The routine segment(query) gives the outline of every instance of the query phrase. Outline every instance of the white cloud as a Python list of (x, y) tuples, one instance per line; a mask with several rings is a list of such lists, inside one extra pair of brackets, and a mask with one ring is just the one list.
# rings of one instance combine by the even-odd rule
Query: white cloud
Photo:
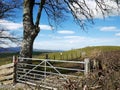
[[(91, 13), (93, 18), (103, 18), (103, 13), (101, 12), (101, 8), (96, 4), (95, 0), (85, 0), (86, 4), (86, 5), (82, 3), (85, 3), (81, 0), (79, 0), (80, 3), (79, 4), (83, 7), (84, 7), (85, 10), (82, 11), (83, 12), (86, 14), (87, 14)], [(117, 5), (116, 2), (115, 2), (111, 0), (103, 0), (102, 2), (102, 0), (99, 2), (103, 3), (104, 1), (105, 5), (101, 5), (103, 9), (104, 7), (106, 10), (106, 7), (108, 12), (102, 11), (104, 12), (104, 16), (107, 17), (109, 14), (109, 16), (113, 16), (118, 15), (118, 10), (119, 10)], [(72, 6), (71, 6), (74, 12), (76, 13), (78, 18), (86, 19), (85, 15), (82, 14), (81, 11), (81, 10), (78, 5), (74, 3), (74, 5), (73, 3), (74, 7), (76, 7), (76, 11), (75, 9), (74, 10)], [(90, 18), (89, 15), (86, 15), (89, 19)], [(88, 7), (86, 7), (87, 4)]]
[(81, 36), (65, 36), (63, 37), (67, 39), (71, 39), (76, 38), (74, 39), (79, 38), (84, 38)]
[(81, 36), (62, 36), (64, 37), (57, 38), (51, 39), (53, 38), (49, 38), (49, 40), (45, 40), (35, 41), (34, 46), (34, 48), (40, 49), (43, 48), (41, 49), (46, 49), (61, 50), (69, 50), (73, 48), (79, 48), (88, 46), (92, 46), (105, 45), (120, 45), (119, 38), (111, 38), (113, 37), (109, 38), (96, 38)]
[(43, 30), (53, 30), (55, 28), (50, 26), (51, 25), (39, 25), (40, 29)]
[(0, 28), (3, 28), (9, 30), (17, 30), (23, 27), (22, 23), (16, 23), (11, 21), (5, 20), (0, 20), (0, 25), (1, 27)]
[(12, 35), (10, 33), (6, 31), (2, 31), (0, 34), (0, 36), (5, 37), (10, 37)]
[[(3, 28), (9, 30), (17, 30), (21, 28), (23, 28), (23, 24), (22, 23), (18, 23), (6, 20), (0, 20), (0, 28)], [(48, 25), (39, 25), (41, 30), (53, 30), (55, 28)]]
[(112, 26), (108, 26), (104, 27), (102, 27), (101, 26), (100, 31), (118, 31), (117, 28), (118, 27)]
[(60, 30), (62, 31), (57, 31), (57, 33), (62, 34), (74, 34), (76, 32), (69, 30)]
[(120, 33), (116, 33), (115, 36), (120, 36)]

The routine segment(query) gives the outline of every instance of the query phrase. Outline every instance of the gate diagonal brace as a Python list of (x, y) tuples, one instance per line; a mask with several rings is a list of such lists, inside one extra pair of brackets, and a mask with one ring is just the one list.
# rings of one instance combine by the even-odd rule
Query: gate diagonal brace
[(17, 79), (21, 79), (33, 70), (37, 68), (39, 66), (45, 62), (46, 61), (43, 61), (37, 65), (30, 70), (26, 73)]
[(54, 70), (66, 80), (67, 80), (66, 76), (65, 78), (64, 75), (59, 72), (50, 62), (46, 61)]

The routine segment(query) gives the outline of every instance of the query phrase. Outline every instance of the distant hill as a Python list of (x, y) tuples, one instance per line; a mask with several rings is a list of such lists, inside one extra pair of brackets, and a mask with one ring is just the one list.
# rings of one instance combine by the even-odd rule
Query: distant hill
[(63, 50), (53, 50), (41, 49), (34, 49), (34, 52), (63, 52)]
[(15, 53), (20, 51), (20, 47), (11, 47), (7, 48), (0, 48), (0, 53)]
[[(15, 53), (20, 52), (20, 47), (11, 47), (7, 48), (0, 48), (0, 53)], [(45, 49), (47, 50), (43, 49), (35, 49), (32, 51), (37, 52), (62, 52), (62, 50), (49, 50)]]

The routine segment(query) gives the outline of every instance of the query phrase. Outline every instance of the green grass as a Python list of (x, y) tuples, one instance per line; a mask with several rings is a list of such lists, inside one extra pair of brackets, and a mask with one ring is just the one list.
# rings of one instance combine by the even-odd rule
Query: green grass
[(13, 55), (17, 55), (16, 56), (19, 54), (15, 53), (0, 53), (0, 65), (2, 65), (7, 64), (12, 62), (12, 59)]
[[(47, 53), (49, 58), (49, 59), (53, 59), (62, 60), (60, 59), (65, 60), (81, 60), (86, 57), (90, 57), (92, 55), (97, 52), (98, 53), (102, 51), (102, 52), (111, 51), (116, 51), (120, 50), (120, 46), (94, 46), (92, 47), (88, 47), (77, 49), (75, 49), (67, 51), (61, 52), (49, 53), (34, 52), (33, 53), (33, 58), (36, 58), (45, 59)], [(0, 53), (0, 65), (6, 64), (12, 62), (12, 56), (14, 55), (18, 56), (18, 53)], [(61, 54), (62, 53), (62, 56)]]
[[(61, 60), (59, 59), (68, 60), (73, 60), (77, 59), (75, 60), (80, 59), (87, 57), (89, 57), (95, 53), (103, 52), (112, 51), (116, 51), (120, 50), (120, 46), (94, 46), (92, 47), (87, 47), (79, 49), (75, 49), (63, 52), (59, 52), (55, 53), (48, 53), (49, 59), (56, 59)], [(42, 54), (38, 56), (35, 57), (37, 58), (41, 58), (45, 59), (45, 55), (47, 53), (45, 53), (43, 54)], [(60, 53), (61, 53), (63, 54), (61, 55)]]
[[(13, 56), (19, 56), (19, 54), (17, 53), (0, 53), (0, 65), (9, 64), (7, 63), (12, 63), (13, 59)], [(33, 56), (38, 56), (43, 53), (39, 52), (33, 52)]]

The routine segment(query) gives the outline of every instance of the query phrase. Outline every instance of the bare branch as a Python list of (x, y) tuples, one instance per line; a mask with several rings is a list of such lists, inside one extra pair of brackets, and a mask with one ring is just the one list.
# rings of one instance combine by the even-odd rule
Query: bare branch
[(39, 6), (39, 9), (37, 15), (36, 22), (35, 24), (38, 28), (39, 24), (39, 23), (41, 15), (43, 9), (44, 3), (45, 5), (45, 0), (41, 0), (41, 2)]
[(20, 9), (21, 3), (22, 5), (21, 0), (17, 1), (10, 0), (6, 1), (4, 0), (0, 0), (0, 19), (4, 18), (8, 18), (8, 16), (13, 16), (13, 12), (15, 12), (13, 10), (17, 8), (18, 9), (19, 7)]

